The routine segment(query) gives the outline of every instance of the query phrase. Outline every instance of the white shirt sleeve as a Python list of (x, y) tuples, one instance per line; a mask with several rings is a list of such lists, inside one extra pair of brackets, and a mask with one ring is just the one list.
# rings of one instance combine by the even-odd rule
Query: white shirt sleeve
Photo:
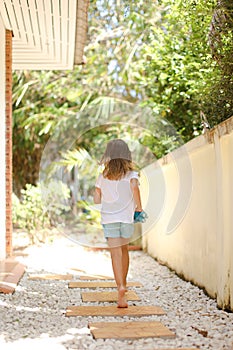
[(135, 179), (139, 180), (139, 176), (138, 172), (134, 171), (131, 171), (129, 175), (129, 180), (134, 179)]

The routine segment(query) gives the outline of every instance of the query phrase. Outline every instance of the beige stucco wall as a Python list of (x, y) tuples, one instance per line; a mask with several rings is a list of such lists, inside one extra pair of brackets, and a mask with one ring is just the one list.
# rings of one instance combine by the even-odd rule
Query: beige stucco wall
[(5, 248), (6, 244), (6, 239), (5, 235), (6, 229), (6, 210), (5, 205), (6, 207), (5, 171), (5, 28), (2, 20), (0, 15), (0, 41), (1, 45), (0, 46), (0, 180), (1, 178), (0, 187), (0, 246), (0, 260), (4, 259), (6, 254)]
[[(151, 255), (167, 265), (188, 280), (204, 288), (210, 296), (217, 297), (217, 302), (220, 307), (233, 309), (233, 257), (231, 251), (233, 247), (233, 186), (232, 182), (233, 176), (233, 118), (226, 121), (207, 134), (198, 137), (171, 154), (144, 169), (141, 189), (144, 206), (150, 217), (147, 223), (143, 224), (143, 248)], [(147, 199), (143, 194), (149, 191), (150, 195)]]

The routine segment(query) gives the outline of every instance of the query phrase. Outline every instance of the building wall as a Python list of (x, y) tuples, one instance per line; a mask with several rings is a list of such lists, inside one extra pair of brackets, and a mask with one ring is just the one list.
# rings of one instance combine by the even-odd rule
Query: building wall
[(6, 30), (5, 35), (5, 65), (6, 69), (5, 74), (5, 98), (6, 102), (5, 107), (5, 146), (6, 178), (6, 188), (5, 186), (6, 194), (6, 252), (8, 256), (12, 256), (12, 233), (13, 229), (12, 224), (12, 30)]
[(5, 178), (6, 180), (5, 173), (5, 45), (1, 43), (5, 43), (5, 28), (0, 15), (0, 44), (1, 42), (0, 51), (0, 180), (1, 178), (0, 187), (0, 245), (0, 260), (5, 258), (6, 251), (5, 247), (6, 243), (6, 238), (5, 234), (6, 230), (6, 209), (5, 205), (6, 201), (5, 184)]
[(0, 188), (0, 260), (4, 260), (7, 255), (12, 255), (12, 32), (5, 29), (1, 16), (0, 17), (0, 44), (1, 42), (0, 51), (0, 180), (1, 178)]
[(142, 180), (142, 196), (149, 191), (149, 199), (143, 198), (144, 206), (149, 215), (149, 220), (143, 226), (143, 248), (151, 255), (174, 270), (184, 278), (205, 289), (209, 295), (217, 299), (218, 305), (223, 308), (233, 310), (233, 256), (231, 252), (233, 245), (233, 221), (232, 217), (233, 199), (233, 118), (230, 118), (206, 134), (196, 138), (174, 152), (144, 169), (144, 176)]

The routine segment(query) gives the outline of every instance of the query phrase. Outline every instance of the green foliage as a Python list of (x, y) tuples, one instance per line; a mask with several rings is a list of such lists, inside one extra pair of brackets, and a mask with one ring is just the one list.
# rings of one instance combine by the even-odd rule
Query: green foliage
[(214, 12), (210, 28), (209, 39), (212, 55), (216, 62), (216, 76), (215, 83), (212, 87), (208, 100), (206, 103), (211, 112), (210, 117), (211, 121), (216, 124), (224, 120), (233, 115), (233, 64), (232, 60), (233, 54), (233, 4), (231, 0), (219, 0)]
[(60, 72), (55, 72), (21, 71), (13, 74), (13, 168), (13, 181), (15, 193), (20, 197), (20, 191), (27, 183), (36, 184), (38, 178), (41, 156), (46, 143), (56, 127), (72, 114), (72, 104), (67, 104), (66, 100), (63, 96), (61, 85), (65, 74)]
[[(83, 134), (74, 147), (78, 149), (85, 148), (88, 152), (97, 144), (101, 146), (111, 138), (129, 134), (151, 149), (158, 158), (180, 145), (180, 140), (187, 141), (202, 132), (200, 112), (204, 113), (207, 119), (211, 118), (211, 126), (215, 125), (221, 118), (229, 116), (232, 104), (231, 57), (232, 27), (231, 6), (226, 6), (227, 0), (221, 1), (223, 11), (226, 15), (224, 24), (220, 15), (211, 37), (216, 38), (216, 28), (220, 28), (217, 34), (216, 44), (213, 49), (210, 38), (211, 22), (219, 8), (217, 0), (162, 0), (158, 1), (92, 0), (89, 9), (89, 30), (86, 50), (87, 64), (75, 67), (73, 71), (62, 72), (56, 71), (15, 72), (13, 92), (14, 146), (14, 191), (20, 196), (20, 189), (25, 187), (26, 183), (37, 184), (41, 156), (45, 145), (49, 138), (59, 130), (66, 130), (75, 119), (78, 124), (80, 115), (86, 115), (85, 125), (79, 124), (80, 128), (96, 126), (96, 119), (101, 124), (113, 110), (116, 103), (126, 104), (130, 103), (149, 108), (157, 118), (166, 123), (166, 118), (178, 133), (167, 133), (165, 129), (159, 134), (148, 124), (149, 132), (142, 132), (140, 136), (132, 130), (103, 126)], [(89, 113), (91, 105), (95, 113)], [(212, 58), (217, 56), (217, 61)], [(77, 159), (73, 159), (74, 165)]]
[(48, 227), (49, 225), (49, 221), (48, 217), (45, 212), (42, 203), (41, 196), (41, 192), (39, 186), (32, 186), (31, 184), (27, 184), (25, 189), (21, 189), (22, 198), (20, 202), (14, 194), (13, 199), (13, 223), (15, 226), (25, 230), (28, 234), (30, 238), (32, 243), (36, 243), (38, 236), (38, 232)]
[(26, 188), (21, 190), (21, 196), (20, 200), (14, 193), (12, 198), (13, 206), (13, 225), (24, 230), (28, 233), (32, 243), (34, 243), (41, 239), (41, 232), (46, 229), (52, 227), (52, 223), (54, 219), (69, 211), (70, 207), (62, 202), (64, 199), (69, 199), (69, 191), (65, 184), (52, 182), (49, 187), (46, 187), (46, 196), (44, 201), (42, 197), (42, 193), (45, 189), (39, 183), (36, 187), (30, 184), (26, 184)]
[[(82, 201), (78, 201), (77, 205), (79, 210), (79, 221), (85, 223), (87, 223), (87, 221), (97, 224), (100, 228), (101, 227), (100, 222), (101, 222), (101, 218), (100, 211), (91, 209), (90, 207), (90, 203), (86, 202), (88, 201), (84, 201), (80, 200)], [(80, 210), (81, 208), (81, 212)]]
[(19, 199), (14, 192), (12, 195), (12, 220), (14, 225), (20, 227), (21, 213), (21, 204)]
[(213, 1), (197, 2), (185, 1), (187, 2), (167, 1), (161, 1), (160, 17), (157, 23), (149, 24), (149, 34), (146, 42), (142, 46), (142, 54), (140, 58), (131, 69), (136, 71), (137, 66), (137, 77), (138, 83), (144, 90), (147, 98), (144, 104), (148, 105), (152, 108), (160, 115), (168, 120), (175, 126), (176, 130), (182, 134), (184, 142), (201, 132), (201, 127), (200, 113), (205, 96), (212, 81), (214, 66), (207, 43), (208, 39), (209, 24), (211, 20), (212, 13)]
[(47, 182), (42, 182), (38, 185), (40, 189), (44, 208), (49, 219), (51, 224), (55, 223), (62, 223), (62, 219), (63, 221), (65, 217), (71, 210), (69, 199), (70, 201), (70, 190), (66, 184), (61, 181), (51, 180)]

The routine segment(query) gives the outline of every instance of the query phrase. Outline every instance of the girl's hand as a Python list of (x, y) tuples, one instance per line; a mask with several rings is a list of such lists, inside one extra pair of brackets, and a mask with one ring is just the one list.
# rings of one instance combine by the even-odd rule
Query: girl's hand
[(144, 223), (148, 217), (147, 213), (143, 211), (139, 212), (140, 211), (135, 211), (134, 216), (134, 223), (135, 223), (139, 222)]

